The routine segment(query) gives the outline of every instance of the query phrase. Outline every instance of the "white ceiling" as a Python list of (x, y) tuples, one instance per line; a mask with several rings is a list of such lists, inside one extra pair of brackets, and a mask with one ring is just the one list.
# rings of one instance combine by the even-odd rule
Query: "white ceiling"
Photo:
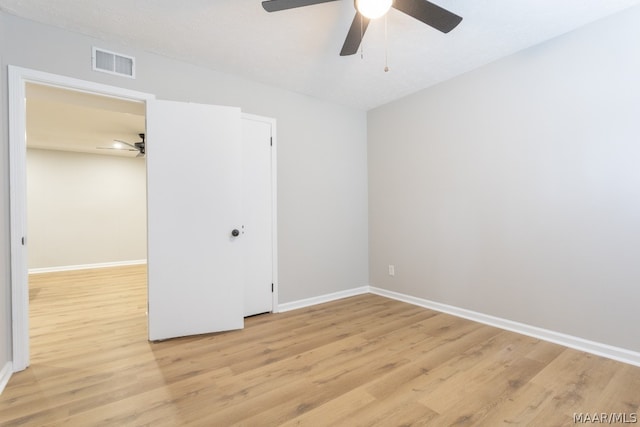
[(462, 23), (448, 34), (443, 34), (394, 9), (388, 15), (388, 51), (390, 72), (385, 73), (384, 20), (371, 23), (363, 41), (364, 56), (339, 57), (339, 52), (354, 15), (353, 0), (343, 0), (273, 13), (264, 12), (260, 0), (192, 0), (179, 2), (174, 0), (27, 0), (0, 0), (0, 10), (33, 20), (72, 30), (102, 39), (150, 51), (344, 105), (366, 110), (376, 107), (569, 31), (631, 6), (640, 4), (639, 0), (432, 0), (437, 4), (463, 17)]

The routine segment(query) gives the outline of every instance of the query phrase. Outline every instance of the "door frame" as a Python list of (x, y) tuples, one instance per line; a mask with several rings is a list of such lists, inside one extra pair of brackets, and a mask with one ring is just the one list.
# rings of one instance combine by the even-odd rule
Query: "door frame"
[(12, 317), (12, 366), (14, 373), (26, 369), (29, 364), (29, 305), (27, 252), (23, 240), (28, 238), (27, 232), (26, 173), (26, 83), (33, 83), (135, 101), (145, 102), (150, 99), (155, 99), (155, 95), (30, 69), (8, 65), (9, 130), (10, 210), (11, 297)]
[(272, 251), (272, 283), (273, 287), (272, 294), (272, 313), (279, 313), (278, 302), (278, 254), (277, 199), (277, 138), (276, 119), (242, 112), (241, 115), (241, 120), (251, 120), (269, 124), (271, 128), (271, 195), (272, 199), (271, 208)]

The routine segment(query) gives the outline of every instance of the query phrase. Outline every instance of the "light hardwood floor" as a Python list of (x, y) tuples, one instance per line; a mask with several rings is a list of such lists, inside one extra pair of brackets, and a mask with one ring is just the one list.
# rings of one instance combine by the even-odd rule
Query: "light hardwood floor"
[(411, 425), (466, 426), (530, 425), (535, 426), (574, 425), (574, 413), (622, 413), (628, 422), (638, 415), (640, 398), (640, 368), (634, 367), (484, 325), (377, 296), (365, 295), (280, 314), (268, 314), (247, 319), (245, 330), (149, 343), (146, 338), (146, 280), (144, 267), (132, 267), (34, 275), (31, 279), (31, 368), (14, 375), (0, 398), (0, 425), (7, 426), (295, 426), (407, 426)]

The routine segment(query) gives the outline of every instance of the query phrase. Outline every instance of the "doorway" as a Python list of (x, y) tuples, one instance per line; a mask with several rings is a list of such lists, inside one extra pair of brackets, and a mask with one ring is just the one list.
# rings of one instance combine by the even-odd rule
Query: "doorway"
[[(154, 95), (99, 84), (17, 67), (9, 66), (10, 169), (10, 176), (12, 184), (10, 189), (11, 207), (11, 255), (13, 354), (13, 371), (24, 370), (29, 364), (29, 312), (27, 264), (26, 189), (26, 144), (25, 133), (26, 127), (25, 106), (26, 84), (31, 83), (61, 87), (77, 91), (92, 93), (109, 97), (148, 103), (156, 100)], [(272, 239), (271, 280), (266, 284), (271, 290), (272, 312), (277, 312), (277, 298), (278, 292), (277, 273), (276, 164), (275, 121), (271, 119), (264, 119), (270, 126), (271, 131), (270, 144), (271, 181), (272, 185), (271, 204), (271, 235)], [(153, 283), (148, 283), (150, 289)]]
[(10, 140), (11, 214), (11, 256), (12, 304), (13, 370), (17, 371), (25, 369), (29, 363), (29, 301), (28, 282), (27, 223), (27, 197), (26, 174), (27, 167), (26, 112), (27, 84), (41, 85), (104, 96), (109, 98), (141, 103), (154, 98), (152, 95), (65, 77), (22, 68), (9, 66), (9, 98)]
[(144, 156), (132, 146), (145, 131), (145, 103), (113, 98), (32, 83), (26, 83), (27, 192), (29, 311), (29, 335), (32, 363), (58, 365), (68, 358), (69, 340), (77, 344), (72, 351), (82, 354), (83, 349), (96, 350), (103, 343), (95, 337), (104, 335), (112, 323), (126, 320), (127, 329), (137, 331), (137, 339), (144, 339), (146, 328), (146, 171)]

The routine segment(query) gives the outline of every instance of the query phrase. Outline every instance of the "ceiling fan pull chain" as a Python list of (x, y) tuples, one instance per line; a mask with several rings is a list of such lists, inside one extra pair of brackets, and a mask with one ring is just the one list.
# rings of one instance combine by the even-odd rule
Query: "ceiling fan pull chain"
[(387, 72), (389, 71), (388, 62), (388, 38), (387, 19), (387, 15), (386, 13), (384, 18), (385, 30), (385, 64), (384, 71)]

